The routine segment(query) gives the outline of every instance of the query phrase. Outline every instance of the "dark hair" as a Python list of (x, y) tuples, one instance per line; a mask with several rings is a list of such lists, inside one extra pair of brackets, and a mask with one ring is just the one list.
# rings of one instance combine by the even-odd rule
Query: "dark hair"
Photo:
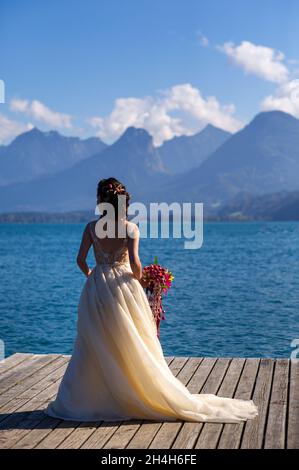
[(114, 208), (115, 212), (115, 217), (118, 218), (118, 196), (125, 196), (125, 208), (121, 205), (123, 202), (123, 198), (120, 198), (120, 207), (122, 211), (124, 208), (124, 212), (127, 216), (128, 206), (129, 206), (130, 194), (126, 191), (126, 187), (118, 179), (111, 177), (109, 178), (100, 180), (97, 187), (97, 204), (105, 202), (112, 204)]

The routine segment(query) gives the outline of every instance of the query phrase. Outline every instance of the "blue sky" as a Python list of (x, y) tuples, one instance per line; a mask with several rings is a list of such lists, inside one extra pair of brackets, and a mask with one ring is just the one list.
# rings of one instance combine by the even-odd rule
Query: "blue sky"
[(208, 122), (231, 131), (237, 131), (261, 110), (280, 109), (299, 117), (299, 105), (297, 95), (299, 72), (299, 2), (295, 0), (196, 0), (50, 0), (0, 0), (0, 77), (6, 84), (5, 104), (0, 104), (0, 142), (5, 143), (33, 125), (45, 130), (56, 129), (63, 134), (82, 136), (97, 135), (107, 142), (113, 142), (129, 124), (146, 128), (154, 137), (156, 146), (175, 135), (191, 134), (203, 128)]

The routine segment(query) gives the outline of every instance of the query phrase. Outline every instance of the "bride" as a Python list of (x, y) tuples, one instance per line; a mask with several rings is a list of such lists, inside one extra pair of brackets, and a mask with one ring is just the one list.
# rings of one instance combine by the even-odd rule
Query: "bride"
[[(77, 334), (72, 355), (65, 373), (60, 384), (56, 399), (50, 403), (44, 412), (50, 416), (66, 420), (91, 421), (113, 421), (139, 419), (171, 421), (238, 422), (257, 416), (257, 409), (253, 401), (219, 397), (213, 394), (192, 394), (172, 373), (164, 357), (162, 348), (158, 338), (156, 324), (142, 285), (142, 266), (138, 255), (139, 235), (138, 226), (126, 220), (126, 213), (130, 197), (124, 185), (114, 178), (108, 178), (99, 182), (97, 190), (97, 203), (109, 203), (115, 210), (114, 220), (118, 220), (114, 236), (103, 237), (101, 227), (107, 227), (109, 220), (104, 214), (98, 221), (91, 221), (85, 227), (77, 259), (78, 265), (87, 277), (80, 298), (78, 307)], [(87, 254), (92, 244), (97, 265), (91, 271), (86, 262)], [(118, 199), (125, 200), (125, 218), (118, 217)], [(126, 232), (120, 237), (123, 228)]]

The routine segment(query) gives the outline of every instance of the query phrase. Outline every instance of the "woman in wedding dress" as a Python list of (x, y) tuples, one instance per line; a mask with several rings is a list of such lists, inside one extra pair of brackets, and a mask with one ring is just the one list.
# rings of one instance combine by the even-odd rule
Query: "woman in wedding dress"
[[(56, 399), (50, 403), (45, 411), (48, 415), (65, 420), (92, 421), (113, 421), (139, 419), (171, 421), (238, 422), (257, 417), (257, 409), (252, 400), (244, 400), (219, 397), (213, 394), (192, 394), (172, 373), (164, 357), (162, 348), (157, 335), (156, 323), (141, 283), (142, 267), (138, 254), (139, 232), (137, 225), (127, 221), (125, 216), (122, 221), (126, 236), (119, 236), (121, 227), (117, 226), (114, 238), (99, 236), (98, 221), (92, 221), (87, 224), (84, 230), (77, 260), (79, 266), (87, 277), (78, 305), (77, 334), (72, 355), (59, 387)], [(99, 181), (97, 194), (99, 203), (112, 204), (117, 218), (119, 195), (122, 195), (127, 209), (130, 196), (123, 185), (114, 178)], [(86, 262), (87, 253), (92, 244), (97, 265), (91, 271)]]

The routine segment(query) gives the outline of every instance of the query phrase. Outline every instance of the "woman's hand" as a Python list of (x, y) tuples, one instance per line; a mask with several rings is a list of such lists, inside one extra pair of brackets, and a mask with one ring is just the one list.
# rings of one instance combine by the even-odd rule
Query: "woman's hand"
[(93, 269), (88, 268), (88, 273), (85, 275), (88, 277), (92, 274), (93, 270)]
[(142, 277), (139, 281), (143, 288), (146, 288), (148, 286), (148, 282), (144, 279)]

